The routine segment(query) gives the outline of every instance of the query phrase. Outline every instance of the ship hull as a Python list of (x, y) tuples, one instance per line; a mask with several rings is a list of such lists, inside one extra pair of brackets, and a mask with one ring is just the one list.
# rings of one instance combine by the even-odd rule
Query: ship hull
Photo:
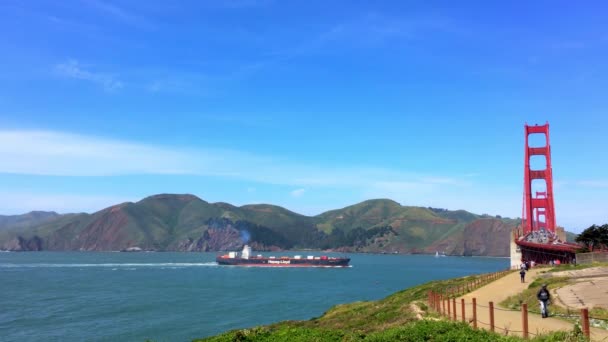
[(308, 259), (297, 259), (291, 258), (287, 259), (283, 258), (279, 259), (261, 258), (258, 257), (246, 259), (242, 258), (237, 258), (217, 257), (216, 262), (220, 265), (255, 267), (349, 267), (350, 258)]

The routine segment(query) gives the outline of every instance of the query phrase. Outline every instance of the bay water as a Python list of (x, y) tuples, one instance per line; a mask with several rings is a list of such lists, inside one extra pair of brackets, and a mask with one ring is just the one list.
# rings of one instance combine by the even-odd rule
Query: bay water
[[(509, 260), (504, 258), (458, 257), (437, 257), (429, 255), (350, 254), (352, 268), (253, 268), (217, 265), (214, 261), (216, 253), (110, 253), (74, 252), (30, 252), (26, 253), (0, 253), (0, 341), (146, 341), (187, 341), (220, 333), (228, 330), (272, 323), (284, 320), (303, 320), (320, 316), (333, 305), (350, 302), (380, 299), (400, 290), (429, 281), (497, 271), (508, 267)], [(284, 252), (271, 255), (322, 255), (316, 252)], [(343, 255), (322, 253), (331, 256)]]

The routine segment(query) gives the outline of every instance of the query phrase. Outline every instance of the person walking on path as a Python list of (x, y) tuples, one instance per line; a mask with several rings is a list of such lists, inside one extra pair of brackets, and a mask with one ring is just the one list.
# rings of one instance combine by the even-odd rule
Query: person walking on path
[(541, 313), (542, 314), (542, 318), (544, 318), (548, 317), (548, 312), (547, 305), (550, 300), (550, 294), (547, 288), (547, 284), (543, 284), (541, 288), (538, 292), (537, 295), (537, 299), (539, 300)]
[(524, 268), (523, 267), (520, 271), (520, 273), (521, 283), (525, 283), (525, 276), (526, 272)]

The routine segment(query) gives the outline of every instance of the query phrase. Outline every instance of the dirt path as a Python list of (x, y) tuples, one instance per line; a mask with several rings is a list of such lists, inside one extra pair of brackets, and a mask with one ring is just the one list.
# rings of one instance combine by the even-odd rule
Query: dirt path
[[(525, 283), (521, 283), (519, 273), (513, 272), (493, 282), (457, 299), (456, 298), (457, 305), (456, 309), (458, 321), (462, 319), (461, 310), (461, 299), (465, 298), (465, 316), (467, 321), (472, 318), (472, 298), (476, 298), (477, 304), (477, 313), (478, 327), (490, 330), (489, 321), (490, 323), (488, 303), (492, 300), (495, 308), (494, 311), (495, 328), (496, 332), (505, 334), (522, 336), (522, 315), (520, 311), (512, 311), (499, 307), (498, 303), (511, 296), (521, 292), (526, 289), (531, 282), (538, 277), (538, 270), (532, 270), (527, 273)], [(557, 318), (541, 318), (539, 314), (528, 313), (528, 325), (531, 338), (536, 334), (559, 330), (571, 331), (574, 324)], [(608, 330), (596, 328), (591, 328), (591, 337), (592, 341), (608, 341)]]

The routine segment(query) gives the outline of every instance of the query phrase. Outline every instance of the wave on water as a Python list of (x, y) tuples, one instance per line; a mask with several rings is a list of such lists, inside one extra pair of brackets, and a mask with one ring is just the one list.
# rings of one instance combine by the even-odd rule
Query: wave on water
[(120, 268), (124, 268), (131, 269), (135, 267), (148, 267), (173, 268), (196, 267), (209, 267), (218, 266), (217, 262), (206, 262), (204, 263), (90, 263), (86, 264), (82, 263), (77, 264), (67, 263), (54, 263), (56, 264), (44, 263), (17, 264), (7, 263), (0, 263), (0, 268), (73, 268), (96, 267), (105, 268), (103, 267)]

